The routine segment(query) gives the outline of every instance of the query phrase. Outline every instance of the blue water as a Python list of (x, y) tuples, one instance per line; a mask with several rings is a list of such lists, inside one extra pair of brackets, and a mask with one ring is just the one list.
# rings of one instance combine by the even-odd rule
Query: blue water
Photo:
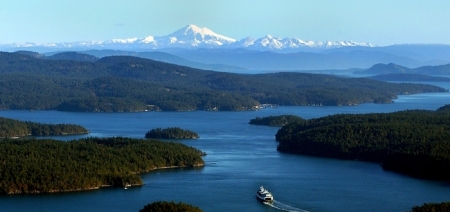
[(105, 188), (93, 191), (57, 194), (31, 195), (8, 195), (0, 196), (0, 211), (137, 211), (147, 204), (159, 200), (183, 202), (197, 206), (206, 211), (280, 211), (275, 208), (258, 202), (255, 197), (256, 190), (262, 185), (272, 192), (279, 206), (296, 211), (408, 211), (412, 206), (430, 202), (450, 201), (450, 183), (421, 180), (381, 170), (379, 164), (354, 161), (328, 159), (280, 153), (276, 151), (277, 142), (273, 139), (278, 128), (248, 125), (249, 119), (272, 115), (291, 114), (300, 116), (306, 119), (340, 113), (357, 113), (390, 112), (409, 109), (422, 109), (433, 110), (450, 103), (450, 93), (401, 96), (392, 104), (364, 104), (356, 106), (336, 107), (282, 107), (257, 111), (235, 112), (208, 112), (204, 111), (186, 112), (101, 113), (78, 113), (51, 111), (0, 111), (0, 116), (44, 123), (70, 123), (83, 125), (90, 130), (91, 134), (56, 138), (69, 139), (91, 136), (124, 136), (138, 138), (143, 138), (145, 133), (152, 128), (177, 126), (197, 132), (201, 138), (197, 140), (184, 140), (178, 141), (205, 151), (208, 155), (204, 157), (206, 164), (204, 168), (159, 170), (142, 175), (145, 185), (125, 190), (121, 188)]

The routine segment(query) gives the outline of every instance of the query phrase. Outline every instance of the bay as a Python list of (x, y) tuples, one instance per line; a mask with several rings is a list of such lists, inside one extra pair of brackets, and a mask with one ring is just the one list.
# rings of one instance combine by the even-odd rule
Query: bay
[[(256, 111), (232, 112), (210, 112), (204, 111), (182, 112), (105, 113), (77, 113), (53, 111), (0, 111), (0, 116), (17, 119), (45, 123), (68, 123), (79, 124), (89, 129), (91, 134), (53, 138), (66, 140), (92, 136), (104, 137), (119, 136), (142, 138), (148, 130), (159, 127), (179, 127), (197, 132), (201, 138), (197, 140), (182, 140), (176, 141), (200, 149), (208, 154), (204, 159), (206, 163), (205, 167), (195, 168), (159, 170), (142, 175), (145, 186), (126, 189), (120, 188), (105, 188), (93, 191), (56, 194), (32, 195), (0, 195), (0, 211), (137, 211), (147, 204), (156, 201), (180, 201), (197, 206), (206, 211), (276, 211), (280, 209), (296, 211), (408, 211), (412, 206), (430, 202), (450, 201), (450, 183), (422, 180), (382, 170), (379, 164), (356, 161), (350, 161), (285, 154), (276, 151), (277, 143), (273, 138), (279, 128), (249, 125), (249, 119), (272, 115), (293, 114), (307, 119), (341, 113), (359, 113), (390, 112), (411, 109), (420, 109), (433, 110), (450, 103), (450, 93), (433, 93), (401, 96), (392, 104), (363, 104), (356, 106), (334, 107), (281, 107)], [(255, 192), (262, 184), (273, 193), (278, 209), (258, 202), (255, 197)]]

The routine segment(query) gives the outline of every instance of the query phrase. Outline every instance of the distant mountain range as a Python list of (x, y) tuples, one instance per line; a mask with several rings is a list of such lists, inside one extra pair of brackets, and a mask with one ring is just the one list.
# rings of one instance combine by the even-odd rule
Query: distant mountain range
[(433, 65), (435, 64), (424, 63), (414, 59), (385, 52), (358, 50), (352, 51), (324, 53), (320, 52), (301, 52), (283, 53), (272, 51), (258, 51), (246, 49), (198, 49), (192, 50), (178, 49), (172, 50), (165, 50), (166, 52), (188, 60), (203, 63), (221, 64), (225, 65), (242, 67), (251, 70), (300, 71), (338, 69), (363, 68), (367, 68), (378, 63), (394, 63), (404, 65), (410, 67), (417, 67), (425, 65)]
[[(209, 70), (243, 73), (255, 73), (269, 71), (302, 71), (310, 72), (320, 70), (331, 70), (366, 69), (378, 63), (388, 64), (392, 63), (412, 69), (423, 66), (436, 66), (450, 63), (450, 45), (430, 44), (407, 44), (387, 46), (375, 46), (369, 43), (360, 43), (349, 41), (306, 41), (296, 38), (279, 38), (269, 35), (256, 39), (249, 37), (239, 40), (218, 34), (207, 28), (201, 28), (194, 25), (189, 25), (165, 36), (148, 36), (144, 38), (115, 39), (104, 41), (73, 42), (38, 44), (31, 43), (19, 44), (6, 44), (0, 45), (0, 50), (7, 51), (32, 51), (39, 52), (47, 56), (70, 51), (89, 54), (99, 58), (115, 55), (125, 55), (146, 58), (174, 64)], [(81, 60), (92, 61), (96, 58), (82, 58), (88, 56), (64, 54), (46, 59), (65, 59), (62, 57), (77, 57)]]
[(353, 73), (358, 74), (367, 74), (371, 75), (390, 74), (410, 74), (431, 75), (450, 75), (450, 64), (434, 66), (422, 66), (417, 68), (413, 68), (413, 69), (399, 65), (391, 63), (387, 64), (383, 64), (379, 63), (381, 64), (376, 64), (374, 65), (370, 68), (366, 70), (360, 71), (356, 71)]
[(250, 37), (238, 40), (222, 35), (218, 34), (207, 28), (201, 28), (195, 25), (191, 24), (168, 35), (164, 36), (149, 36), (141, 38), (114, 39), (103, 41), (89, 41), (73, 42), (51, 43), (38, 44), (36, 43), (22, 43), (4, 44), (0, 46), (1, 49), (33, 48), (35, 51), (37, 48), (66, 49), (80, 50), (85, 49), (101, 49), (142, 50), (151, 50), (173, 48), (186, 48), (190, 49), (205, 48), (246, 48), (254, 50), (296, 51), (301, 50), (318, 51), (326, 49), (353, 46), (362, 46), (369, 47), (374, 45), (367, 43), (361, 43), (350, 41), (304, 41), (298, 38), (281, 38), (268, 35), (264, 37), (255, 39)]
[[(136, 51), (114, 50), (88, 50), (75, 52), (71, 51), (60, 51), (41, 53), (21, 50), (16, 52), (38, 58), (66, 60), (86, 61), (93, 62), (100, 58), (108, 56), (131, 56), (145, 58), (163, 62), (196, 68), (206, 70), (212, 70), (224, 72), (247, 73), (258, 73), (284, 71), (297, 71), (315, 73), (322, 73), (333, 74), (345, 72), (353, 72), (357, 70), (370, 74), (397, 73), (401, 72), (397, 68), (406, 72), (410, 69), (427, 66), (442, 66), (440, 73), (433, 71), (430, 75), (436, 74), (447, 75), (447, 67), (442, 65), (450, 63), (444, 60), (440, 61), (423, 62), (407, 57), (380, 51), (361, 50), (347, 51), (339, 51), (327, 53), (302, 52), (292, 53), (283, 53), (268, 51), (259, 51), (244, 49), (172, 49), (163, 51), (146, 51), (142, 52)], [(365, 71), (374, 64), (379, 64), (373, 67), (381, 69), (372, 68), (368, 71)]]

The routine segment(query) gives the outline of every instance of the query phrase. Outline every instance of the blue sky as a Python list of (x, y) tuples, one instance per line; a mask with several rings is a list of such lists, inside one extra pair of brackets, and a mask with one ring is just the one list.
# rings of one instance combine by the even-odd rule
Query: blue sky
[(194, 24), (200, 27), (206, 27), (219, 34), (238, 39), (250, 36), (256, 38), (269, 34), (280, 37), (296, 37), (304, 40), (323, 41), (351, 40), (358, 42), (369, 42), (376, 45), (385, 45), (411, 43), (433, 43), (450, 44), (450, 29), (447, 24), (450, 19), (450, 1), (442, 0), (303, 0), (173, 0), (10, 0), (5, 0), (0, 7), (0, 44), (32, 42), (36, 43), (86, 41), (91, 40), (106, 40), (116, 38), (126, 38), (167, 35), (189, 24)]

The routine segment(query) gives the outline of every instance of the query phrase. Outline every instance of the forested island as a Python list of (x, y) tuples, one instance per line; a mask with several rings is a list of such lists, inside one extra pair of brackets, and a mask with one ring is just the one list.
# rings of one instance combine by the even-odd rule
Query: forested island
[(34, 54), (0, 52), (0, 110), (50, 110), (92, 112), (174, 111), (190, 111), (195, 110), (228, 111), (256, 110), (261, 103), (298, 106), (303, 105), (326, 106), (324, 105), (338, 106), (355, 105), (368, 102), (379, 103), (392, 103), (396, 95), (430, 92), (449, 92), (433, 85), (389, 83), (363, 78), (347, 78), (328, 75), (286, 72), (250, 75), (210, 71), (198, 69), (129, 56), (111, 56), (92, 61), (78, 61), (78, 56), (73, 60), (63, 59), (66, 57), (57, 57), (51, 60), (33, 56)]
[(182, 202), (176, 203), (172, 201), (171, 202), (163, 201), (159, 201), (149, 204), (145, 205), (144, 208), (139, 211), (140, 212), (201, 212), (204, 211), (195, 206), (190, 205)]
[(63, 135), (84, 134), (88, 134), (89, 132), (87, 129), (81, 126), (72, 124), (43, 124), (34, 122), (26, 121), (20, 121), (8, 118), (0, 117), (0, 138), (22, 137), (27, 136), (42, 136)]
[(145, 138), (152, 138), (171, 139), (198, 139), (199, 135), (195, 132), (188, 130), (182, 129), (178, 127), (170, 127), (168, 128), (163, 128), (165, 129), (160, 128), (152, 129), (145, 134)]
[(204, 166), (204, 160), (200, 157), (204, 154), (199, 150), (179, 143), (165, 142), (155, 140), (137, 139), (118, 137), (111, 138), (90, 138), (68, 141), (60, 141), (49, 139), (38, 140), (34, 139), (0, 139), (0, 160), (2, 164), (0, 168), (0, 194), (37, 193), (46, 193), (76, 191), (96, 189), (106, 186), (129, 186), (142, 185), (142, 180), (138, 174), (160, 168)]
[(340, 114), (307, 120), (301, 123), (296, 123), (285, 125), (276, 133), (276, 140), (280, 142), (277, 150), (283, 152), (346, 159), (380, 162), (384, 169), (402, 173), (419, 178), (450, 181), (450, 173), (441, 171), (450, 169), (450, 122), (449, 104), (435, 111), (411, 110), (390, 113), (358, 114)]
[(448, 75), (450, 74), (450, 64), (441, 65), (433, 66), (423, 66), (415, 68), (410, 68), (396, 64), (392, 63), (387, 64), (379, 63), (374, 65), (368, 69), (360, 71), (355, 71), (354, 74), (374, 74), (378, 75), (391, 74), (403, 74), (407, 75), (412, 74), (420, 76), (421, 75), (435, 75), (439, 76)]
[(297, 116), (291, 115), (280, 115), (278, 116), (258, 117), (255, 118), (250, 120), (249, 124), (256, 125), (272, 126), (277, 127), (281, 127), (288, 124), (300, 122), (304, 122), (306, 120), (302, 118)]

